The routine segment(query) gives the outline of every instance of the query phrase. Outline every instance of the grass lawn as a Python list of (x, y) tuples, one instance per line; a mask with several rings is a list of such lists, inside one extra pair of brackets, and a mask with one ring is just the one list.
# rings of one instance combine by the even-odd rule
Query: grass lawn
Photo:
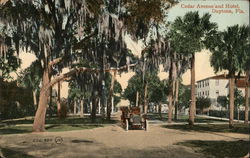
[(235, 123), (234, 128), (229, 128), (228, 124), (203, 124), (191, 126), (186, 124), (184, 125), (166, 125), (162, 126), (165, 128), (174, 129), (185, 131), (190, 131), (207, 132), (228, 132), (237, 133), (246, 134), (250, 134), (250, 129), (249, 125), (245, 124), (241, 123), (243, 124), (236, 124)]
[[(117, 122), (114, 120), (110, 120), (110, 121), (100, 118), (102, 117), (97, 117), (95, 122), (94, 123), (92, 122), (90, 117), (84, 117), (84, 118), (77, 116), (70, 116), (64, 119), (60, 119), (57, 117), (47, 117), (45, 122), (47, 123), (45, 124), (113, 124)], [(3, 120), (2, 123), (5, 124), (9, 125), (22, 124), (33, 124), (34, 121), (33, 118), (26, 119), (24, 118), (20, 118), (22, 119), (14, 120)]]
[[(83, 125), (71, 124), (62, 125), (56, 124), (58, 125), (52, 125), (46, 126), (46, 131), (49, 132), (60, 132), (67, 131), (78, 130), (91, 129), (99, 127), (103, 127), (103, 125), (97, 125), (99, 124), (94, 125), (94, 124), (87, 125), (81, 124)], [(8, 125), (10, 126), (1, 127), (0, 130), (0, 135), (9, 134), (14, 134), (31, 133), (32, 131), (32, 126), (22, 126)]]
[(191, 141), (187, 141), (178, 143), (175, 145), (180, 145), (188, 147), (191, 147), (194, 151), (205, 154), (206, 155), (210, 155), (219, 158), (227, 158), (231, 157), (233, 158), (246, 156), (249, 151), (249, 147), (250, 145), (249, 141), (242, 141), (244, 140), (236, 141), (207, 141), (193, 140)]
[[(205, 123), (220, 122), (229, 122), (227, 121), (219, 119), (221, 118), (215, 119), (214, 119), (199, 117), (198, 116), (195, 118), (195, 122), (198, 123)], [(166, 121), (167, 123), (168, 118), (168, 114), (166, 113), (162, 113), (162, 119), (160, 118), (158, 113), (151, 113), (147, 114), (147, 115), (150, 121), (151, 120), (157, 120)], [(178, 115), (178, 119), (176, 120), (175, 120), (173, 115), (173, 122), (188, 122), (188, 115)]]

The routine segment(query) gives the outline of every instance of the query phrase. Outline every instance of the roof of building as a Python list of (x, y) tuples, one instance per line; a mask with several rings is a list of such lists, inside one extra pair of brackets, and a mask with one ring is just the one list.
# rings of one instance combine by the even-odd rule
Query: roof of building
[[(212, 77), (208, 77), (204, 79), (196, 81), (198, 82), (210, 79), (223, 80), (227, 80), (229, 77), (229, 75), (223, 74), (219, 75), (213, 76)], [(245, 76), (241, 76), (238, 78), (242, 79), (246, 77)]]

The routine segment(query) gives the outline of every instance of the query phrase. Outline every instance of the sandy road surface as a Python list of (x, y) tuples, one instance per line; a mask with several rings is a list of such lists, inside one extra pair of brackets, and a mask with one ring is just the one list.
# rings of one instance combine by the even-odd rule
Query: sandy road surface
[[(183, 158), (183, 156), (187, 158), (210, 157), (209, 155), (203, 155), (195, 152), (190, 148), (178, 145), (175, 144), (178, 142), (183, 142), (189, 140), (214, 140), (218, 141), (223, 140), (229, 141), (248, 140), (249, 136), (245, 134), (225, 133), (214, 133), (188, 132), (165, 128), (158, 124), (150, 125), (149, 131), (139, 130), (132, 130), (126, 131), (118, 125), (107, 125), (103, 127), (93, 129), (85, 130), (62, 132), (50, 132), (26, 134), (4, 135), (0, 137), (0, 148), (5, 149), (10, 149), (14, 151), (21, 152), (36, 158), (50, 157), (53, 158), (102, 158), (117, 157), (132, 158), (132, 157), (139, 158), (151, 158), (170, 157)], [(20, 158), (25, 156), (21, 155)]]

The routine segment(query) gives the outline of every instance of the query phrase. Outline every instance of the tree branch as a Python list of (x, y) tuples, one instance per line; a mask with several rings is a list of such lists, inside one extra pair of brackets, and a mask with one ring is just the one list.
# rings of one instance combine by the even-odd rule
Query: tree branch
[[(65, 80), (69, 78), (73, 75), (80, 72), (102, 72), (103, 70), (95, 68), (90, 68), (83, 67), (79, 68), (76, 68), (55, 78), (44, 88), (48, 89), (60, 81), (61, 81)], [(104, 70), (106, 72), (117, 71), (121, 71), (129, 67), (132, 67), (136, 65), (137, 64), (131, 64), (129, 65), (125, 65), (119, 68), (110, 69), (106, 69)]]
[(50, 67), (62, 61), (63, 57), (61, 57), (54, 59), (54, 60), (49, 62), (49, 67)]
[(87, 36), (83, 39), (77, 43), (73, 46), (73, 50), (76, 50), (81, 48), (85, 41), (94, 36), (97, 34), (97, 30), (94, 31), (94, 32)]

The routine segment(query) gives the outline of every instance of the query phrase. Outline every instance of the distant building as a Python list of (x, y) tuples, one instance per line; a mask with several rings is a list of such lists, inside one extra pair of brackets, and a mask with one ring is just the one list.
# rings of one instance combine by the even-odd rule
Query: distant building
[[(217, 97), (220, 96), (228, 96), (229, 92), (229, 81), (226, 75), (224, 74), (220, 75), (210, 77), (197, 81), (196, 92), (196, 96), (199, 97), (206, 97), (211, 99), (211, 105), (210, 109), (220, 109), (220, 108), (217, 102)], [(238, 79), (235, 85), (235, 87), (239, 89), (242, 93), (244, 97), (245, 93), (245, 82), (244, 77), (240, 77), (240, 79)]]

